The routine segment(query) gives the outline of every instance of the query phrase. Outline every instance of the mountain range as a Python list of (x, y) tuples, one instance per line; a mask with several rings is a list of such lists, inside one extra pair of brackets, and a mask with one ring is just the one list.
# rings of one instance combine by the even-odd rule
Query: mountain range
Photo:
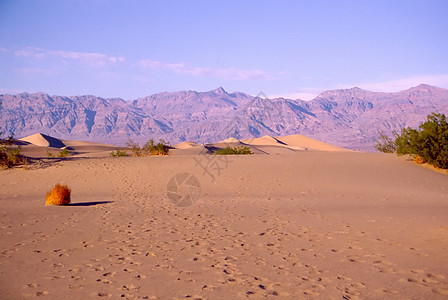
[(164, 139), (172, 144), (185, 141), (193, 141), (201, 143), (215, 142), (230, 137), (239, 139), (260, 137), (265, 135), (276, 136), (300, 134), (315, 138), (335, 145), (356, 150), (371, 151), (380, 131), (388, 133), (406, 126), (417, 127), (430, 112), (448, 113), (448, 90), (432, 86), (423, 84), (403, 91), (391, 93), (365, 91), (359, 88), (332, 90), (326, 91), (309, 101), (280, 98), (271, 99), (256, 97), (240, 92), (228, 93), (222, 87), (208, 92), (185, 91), (160, 93), (134, 100), (125, 100), (118, 98), (107, 99), (90, 95), (76, 96), (51, 96), (45, 93), (24, 93), (13, 95), (0, 95), (0, 128), (4, 135), (12, 135), (22, 137), (39, 132), (63, 139), (72, 139), (123, 144), (130, 138), (136, 141), (144, 142), (150, 138)]

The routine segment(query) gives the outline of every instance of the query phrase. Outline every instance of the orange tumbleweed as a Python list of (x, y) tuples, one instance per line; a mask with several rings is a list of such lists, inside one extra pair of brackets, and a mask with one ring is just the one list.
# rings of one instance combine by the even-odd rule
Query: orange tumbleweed
[(45, 205), (70, 205), (71, 190), (65, 185), (56, 184), (54, 188), (49, 192), (47, 193), (46, 198), (46, 203)]

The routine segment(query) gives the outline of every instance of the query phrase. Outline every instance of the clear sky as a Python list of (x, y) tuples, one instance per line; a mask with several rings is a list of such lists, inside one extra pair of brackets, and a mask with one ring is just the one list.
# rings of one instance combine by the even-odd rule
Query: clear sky
[(50, 94), (67, 95), (91, 94), (104, 97), (120, 97), (124, 99), (134, 99), (159, 92), (186, 90), (207, 91), (222, 86), (229, 92), (239, 91), (254, 95), (262, 92), (269, 97), (281, 96), (308, 99), (324, 90), (357, 86), (374, 91), (398, 91), (423, 83), (448, 88), (448, 0), (393, 0), (263, 1), (221, 1), (82, 0), (0, 0), (0, 93), (44, 91)]

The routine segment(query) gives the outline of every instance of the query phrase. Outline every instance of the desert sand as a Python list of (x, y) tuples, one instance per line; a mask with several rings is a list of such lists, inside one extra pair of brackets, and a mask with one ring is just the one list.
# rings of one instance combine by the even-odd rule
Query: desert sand
[[(172, 155), (160, 157), (94, 157), (109, 150), (100, 147), (89, 156), (87, 150), (68, 159), (60, 159), (0, 172), (0, 299), (26, 299), (41, 296), (48, 299), (80, 299), (84, 298), (129, 299), (448, 299), (448, 176), (423, 167), (396, 155), (336, 151), (298, 150), (311, 147), (299, 143), (298, 138), (284, 137), (253, 145), (267, 155), (221, 156), (202, 155), (205, 148), (197, 144), (185, 143), (174, 150)], [(57, 183), (66, 184), (72, 189), (72, 206), (45, 206), (45, 194)], [(173, 204), (173, 195), (195, 201), (184, 207)], [(198, 181), (182, 185), (178, 178), (194, 178)], [(179, 185), (176, 191), (171, 190), (173, 182)], [(245, 143), (241, 141), (227, 140), (231, 143)]]

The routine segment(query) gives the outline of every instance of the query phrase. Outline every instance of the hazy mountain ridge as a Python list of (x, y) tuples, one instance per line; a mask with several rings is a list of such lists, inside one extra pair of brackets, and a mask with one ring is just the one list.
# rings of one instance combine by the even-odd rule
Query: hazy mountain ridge
[(52, 96), (42, 93), (10, 95), (0, 95), (3, 106), (0, 110), (0, 126), (5, 134), (14, 134), (17, 138), (39, 132), (65, 139), (77, 139), (124, 142), (129, 138), (142, 141), (149, 138), (163, 138), (174, 143), (185, 141), (214, 142), (233, 136), (240, 139), (270, 135), (276, 136), (298, 134), (306, 135), (340, 146), (356, 149), (371, 149), (380, 130), (387, 132), (398, 130), (404, 126), (418, 126), (430, 112), (448, 113), (448, 90), (426, 85), (420, 85), (404, 91), (393, 93), (371, 92), (356, 88), (326, 91), (311, 101), (296, 100), (280, 98), (268, 99), (254, 97), (240, 92), (228, 93), (222, 88), (206, 92), (186, 91), (167, 93), (160, 93), (130, 101), (115, 98), (107, 99), (90, 95), (80, 96)]

